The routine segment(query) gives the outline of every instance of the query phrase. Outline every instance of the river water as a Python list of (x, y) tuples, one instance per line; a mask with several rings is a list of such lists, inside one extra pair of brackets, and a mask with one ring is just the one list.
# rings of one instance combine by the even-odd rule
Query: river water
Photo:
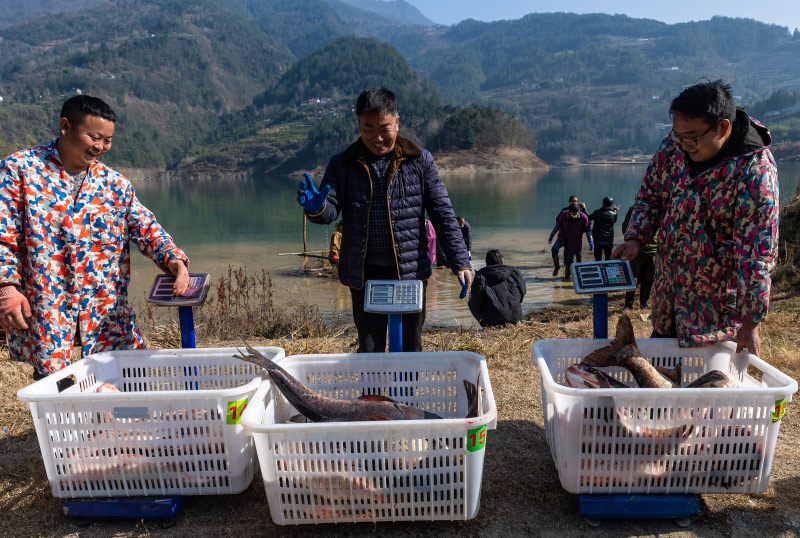
[[(350, 293), (337, 279), (317, 271), (303, 272), (303, 257), (279, 254), (303, 251), (303, 213), (295, 201), (298, 179), (283, 177), (133, 181), (139, 200), (155, 213), (158, 219), (191, 258), (191, 271), (211, 273), (213, 282), (231, 266), (246, 267), (249, 272), (267, 270), (274, 281), (279, 301), (302, 301), (313, 304), (330, 320), (350, 322)], [(578, 298), (570, 284), (552, 276), (552, 264), (547, 239), (556, 215), (573, 193), (586, 202), (589, 212), (600, 207), (603, 196), (611, 196), (621, 207), (616, 233), (616, 240), (621, 242), (621, 222), (637, 191), (646, 168), (642, 165), (588, 166), (555, 169), (547, 172), (479, 173), (472, 175), (447, 175), (443, 178), (457, 215), (463, 215), (472, 227), (473, 259), (482, 260), (489, 249), (501, 249), (507, 263), (517, 267), (525, 278), (528, 292), (522, 305), (525, 312)], [(427, 325), (469, 325), (474, 322), (465, 301), (459, 299), (460, 286), (452, 272), (436, 268), (429, 283)], [(133, 251), (131, 300), (139, 309), (158, 269), (148, 259)], [(800, 163), (779, 163), (781, 203), (786, 203), (794, 193), (800, 171)], [(333, 227), (308, 223), (306, 233), (307, 250), (327, 249)], [(322, 260), (310, 259), (308, 267), (318, 267)], [(584, 252), (584, 260), (592, 259), (590, 253)]]

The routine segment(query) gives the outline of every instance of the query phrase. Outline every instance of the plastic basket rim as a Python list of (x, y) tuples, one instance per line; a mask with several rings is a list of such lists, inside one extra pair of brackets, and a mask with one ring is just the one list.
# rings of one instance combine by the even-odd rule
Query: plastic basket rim
[[(477, 360), (484, 384), (484, 397), (489, 404), (489, 409), (479, 416), (470, 418), (426, 419), (385, 421), (322, 422), (302, 423), (262, 424), (256, 420), (266, 411), (254, 405), (248, 405), (242, 415), (241, 422), (248, 435), (278, 433), (309, 433), (348, 430), (365, 431), (374, 430), (379, 427), (386, 430), (414, 430), (429, 429), (433, 426), (452, 427), (476, 427), (486, 424), (489, 429), (496, 429), (497, 407), (490, 381), (487, 363), (484, 357), (474, 352), (447, 351), (443, 352), (356, 353), (332, 354), (307, 354), (286, 356), (275, 361), (284, 365), (288, 362), (313, 358), (318, 364), (325, 365), (336, 363), (344, 359), (353, 357), (366, 362), (375, 362), (375, 358), (380, 357), (387, 359), (394, 356), (402, 356), (405, 362), (409, 359), (414, 362), (431, 361), (432, 357)], [(272, 385), (268, 375), (251, 399), (251, 403), (263, 401), (266, 392)]]
[[(94, 361), (98, 358), (104, 358), (110, 355), (125, 355), (129, 356), (144, 355), (152, 359), (169, 359), (192, 351), (206, 353), (215, 351), (217, 356), (232, 352), (235, 348), (186, 348), (106, 351), (89, 355), (64, 368), (26, 386), (17, 391), (17, 398), (21, 401), (28, 403), (42, 402), (47, 403), (53, 402), (133, 400), (149, 400), (155, 397), (169, 400), (186, 398), (187, 394), (197, 397), (225, 397), (256, 389), (267, 377), (267, 372), (261, 368), (248, 383), (235, 387), (220, 389), (207, 389), (170, 391), (162, 390), (155, 391), (115, 392), (98, 393), (94, 392), (44, 393), (35, 391), (43, 386), (60, 380), (71, 375), (73, 371), (83, 366), (82, 361)], [(279, 360), (286, 355), (284, 349), (276, 346), (260, 346), (255, 349), (277, 350), (277, 357), (273, 360)], [(230, 354), (230, 358), (246, 364), (248, 363)]]
[[(541, 354), (539, 344), (543, 344), (568, 341), (590, 342), (595, 341), (608, 343), (614, 339), (599, 339), (584, 338), (580, 339), (545, 339), (536, 341), (532, 345), (532, 364), (539, 369), (543, 382), (547, 390), (553, 392), (571, 396), (582, 396), (586, 395), (632, 397), (631, 388), (640, 393), (647, 390), (646, 394), (659, 395), (677, 395), (696, 396), (708, 394), (709, 388), (688, 388), (684, 387), (664, 388), (635, 387), (625, 388), (577, 388), (564, 386), (555, 381), (545, 359)], [(798, 382), (782, 372), (759, 357), (747, 351), (748, 364), (756, 367), (763, 372), (781, 379), (786, 384), (778, 387), (750, 387), (728, 388), (723, 393), (714, 388), (714, 394), (759, 395), (784, 395), (789, 403), (793, 395), (798, 389)], [(727, 341), (718, 342), (713, 346), (721, 346), (735, 349), (735, 343)], [(677, 339), (637, 339), (637, 342), (649, 343), (662, 340), (673, 341)], [(679, 348), (683, 349), (708, 349), (706, 348)]]

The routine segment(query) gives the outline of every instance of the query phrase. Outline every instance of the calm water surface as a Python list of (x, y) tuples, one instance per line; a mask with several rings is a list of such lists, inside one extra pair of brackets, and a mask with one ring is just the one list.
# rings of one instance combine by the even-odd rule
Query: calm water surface
[[(336, 279), (302, 271), (302, 256), (278, 254), (303, 251), (302, 213), (295, 200), (298, 180), (285, 177), (200, 180), (155, 180), (133, 182), (140, 201), (154, 212), (161, 223), (191, 258), (191, 271), (211, 272), (213, 281), (226, 272), (229, 265), (246, 267), (250, 272), (266, 269), (274, 280), (281, 301), (304, 301), (318, 305), (329, 319), (350, 322), (350, 292)], [(621, 222), (638, 189), (646, 167), (642, 165), (576, 167), (540, 172), (462, 175), (449, 175), (444, 177), (456, 214), (464, 216), (472, 227), (473, 258), (483, 260), (487, 249), (498, 248), (503, 252), (506, 262), (517, 267), (525, 278), (528, 291), (523, 306), (525, 312), (577, 298), (570, 284), (552, 276), (552, 264), (547, 239), (558, 211), (565, 206), (570, 195), (577, 194), (591, 212), (600, 207), (603, 196), (610, 196), (622, 207), (616, 233), (616, 240), (621, 242)], [(452, 272), (438, 268), (429, 282), (427, 324), (432, 325), (472, 324), (473, 320), (465, 301), (457, 299), (461, 288)], [(144, 305), (144, 297), (158, 270), (148, 259), (134, 252), (131, 297), (137, 309)], [(781, 202), (786, 203), (794, 193), (800, 171), (800, 163), (783, 163), (779, 165)], [(308, 223), (306, 235), (308, 250), (326, 249), (333, 227)], [(593, 259), (586, 250), (584, 260)]]

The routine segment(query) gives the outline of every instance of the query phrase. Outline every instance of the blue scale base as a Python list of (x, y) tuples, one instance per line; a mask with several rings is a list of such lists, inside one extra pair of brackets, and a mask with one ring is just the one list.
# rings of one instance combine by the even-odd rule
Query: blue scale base
[(668, 518), (679, 519), (700, 513), (699, 495), (576, 495), (579, 512), (587, 518), (600, 520), (605, 519), (645, 519)]
[(138, 497), (95, 499), (76, 499), (66, 500), (62, 502), (63, 511), (66, 516), (95, 520), (128, 520), (155, 519), (168, 520), (174, 517), (184, 504), (184, 497), (175, 496), (173, 497)]

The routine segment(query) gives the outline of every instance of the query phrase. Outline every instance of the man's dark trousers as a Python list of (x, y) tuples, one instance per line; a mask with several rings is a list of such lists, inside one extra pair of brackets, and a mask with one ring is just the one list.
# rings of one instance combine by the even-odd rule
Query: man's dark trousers
[[(370, 313), (364, 311), (364, 300), (366, 289), (366, 282), (370, 280), (397, 280), (397, 270), (393, 267), (369, 266), (365, 267), (364, 280), (364, 287), (360, 290), (351, 288), (352, 309), (353, 317), (358, 333), (359, 346), (357, 352), (361, 353), (380, 352), (386, 352), (388, 318), (387, 314)], [(426, 298), (427, 280), (423, 280), (423, 308), (421, 312), (402, 315), (403, 342), (401, 347), (404, 352), (422, 351), (422, 328), (425, 320), (426, 310)]]

